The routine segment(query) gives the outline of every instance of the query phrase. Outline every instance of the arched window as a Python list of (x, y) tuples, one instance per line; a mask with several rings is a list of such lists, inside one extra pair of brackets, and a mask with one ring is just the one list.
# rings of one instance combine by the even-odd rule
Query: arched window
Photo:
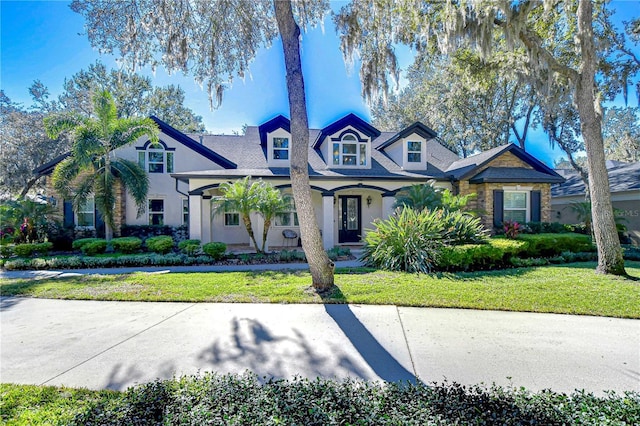
[(138, 151), (138, 161), (141, 167), (150, 173), (172, 173), (174, 170), (174, 153), (166, 149), (163, 143), (155, 142), (157, 143), (149, 143), (144, 151)]
[(347, 133), (338, 141), (334, 141), (332, 153), (333, 161), (333, 165), (356, 166), (367, 166), (367, 142), (359, 142), (358, 140), (353, 134)]

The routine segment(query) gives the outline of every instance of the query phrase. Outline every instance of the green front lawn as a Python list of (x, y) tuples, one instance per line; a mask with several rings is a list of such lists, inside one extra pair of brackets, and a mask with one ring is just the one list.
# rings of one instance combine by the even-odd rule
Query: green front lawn
[(632, 318), (640, 318), (640, 262), (627, 262), (627, 270), (633, 279), (595, 274), (595, 263), (584, 263), (472, 273), (448, 273), (428, 275), (381, 271), (363, 268), (338, 270), (335, 277), (336, 288), (322, 298), (310, 289), (310, 273), (301, 271), (208, 273), (141, 273), (114, 275), (91, 275), (57, 279), (29, 280), (0, 280), (0, 292), (3, 296), (14, 295), (47, 298), (135, 301), (230, 302), (387, 304), (405, 306), (438, 307), (577, 314)]

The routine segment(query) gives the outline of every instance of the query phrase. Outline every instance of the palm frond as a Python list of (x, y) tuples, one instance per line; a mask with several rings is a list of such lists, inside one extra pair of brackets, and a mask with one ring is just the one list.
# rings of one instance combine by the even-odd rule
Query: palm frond
[(81, 169), (74, 157), (67, 157), (55, 167), (52, 176), (52, 183), (55, 191), (65, 198), (69, 198), (74, 191), (73, 181), (80, 172)]
[(94, 195), (96, 208), (101, 214), (106, 224), (113, 228), (114, 226), (114, 213), (113, 213), (115, 202), (115, 178), (112, 173), (108, 172), (106, 171), (96, 178), (94, 187), (95, 191)]
[(148, 118), (125, 118), (117, 121), (112, 133), (112, 144), (114, 149), (133, 143), (141, 136), (148, 136), (152, 143), (158, 141), (159, 130), (158, 127), (154, 121)]
[(149, 185), (149, 179), (148, 175), (143, 168), (140, 167), (138, 163), (126, 159), (116, 158), (111, 164), (115, 175), (131, 195), (134, 199), (138, 210), (138, 218), (145, 211), (146, 201)]
[(77, 177), (74, 183), (73, 205), (76, 211), (79, 211), (81, 206), (85, 204), (88, 198), (94, 194), (94, 188), (96, 175), (92, 173), (84, 173)]
[(66, 112), (64, 113), (55, 113), (44, 118), (44, 125), (47, 136), (52, 139), (56, 139), (63, 133), (74, 130), (78, 126), (83, 124), (87, 119), (78, 114), (70, 112)]
[(96, 115), (102, 131), (103, 137), (105, 137), (113, 131), (114, 124), (118, 119), (116, 106), (112, 96), (107, 90), (102, 90), (94, 95), (93, 99), (94, 111)]

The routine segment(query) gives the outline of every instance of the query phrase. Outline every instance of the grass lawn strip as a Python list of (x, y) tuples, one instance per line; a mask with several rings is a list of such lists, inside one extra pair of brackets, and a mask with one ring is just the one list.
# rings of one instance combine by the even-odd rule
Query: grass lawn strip
[(12, 295), (44, 298), (132, 301), (303, 303), (389, 304), (403, 306), (460, 308), (574, 314), (630, 318), (640, 318), (640, 262), (627, 262), (627, 271), (634, 279), (596, 274), (594, 263), (585, 263), (469, 273), (448, 273), (428, 275), (380, 271), (363, 268), (337, 270), (335, 278), (336, 286), (332, 293), (321, 298), (309, 287), (310, 275), (305, 271), (278, 271), (210, 273), (139, 273), (116, 275), (89, 275), (73, 277), (32, 280), (0, 280), (0, 292), (3, 296)]
[(367, 382), (356, 380), (335, 381), (321, 379), (311, 380), (298, 378), (265, 382), (253, 374), (221, 375), (206, 373), (200, 377), (189, 376), (167, 381), (158, 381), (134, 387), (122, 392), (6, 384), (0, 385), (0, 406), (1, 420), (8, 425), (64, 425), (246, 424), (265, 425), (288, 424), (322, 425), (335, 424), (379, 425), (384, 424), (456, 424), (633, 425), (640, 423), (640, 394), (636, 392), (610, 393), (601, 398), (579, 390), (569, 395), (547, 391), (533, 393), (520, 389), (496, 387), (463, 386), (451, 383), (425, 385), (421, 384)]

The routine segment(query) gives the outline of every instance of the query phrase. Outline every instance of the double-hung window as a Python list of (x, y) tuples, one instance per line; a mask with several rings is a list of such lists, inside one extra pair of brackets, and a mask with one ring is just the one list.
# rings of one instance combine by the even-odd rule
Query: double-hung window
[(275, 226), (286, 227), (295, 226), (295, 227), (299, 226), (298, 215), (294, 208), (293, 210), (284, 212), (280, 212), (276, 214), (275, 219)]
[(76, 226), (82, 228), (95, 228), (95, 201), (93, 196), (87, 198), (83, 204), (78, 207), (77, 214)]
[(333, 165), (352, 166), (367, 166), (367, 142), (359, 142), (353, 134), (347, 134), (339, 141), (334, 141), (332, 147)]
[(164, 199), (148, 199), (148, 207), (149, 225), (164, 225)]
[(289, 160), (289, 138), (285, 137), (274, 137), (273, 140), (273, 160)]
[(138, 162), (141, 167), (150, 173), (173, 173), (174, 169), (174, 153), (165, 149), (163, 145), (157, 142), (155, 143), (149, 144), (145, 151), (138, 151)]
[(423, 160), (421, 158), (422, 150), (422, 142), (418, 141), (407, 141), (407, 162), (412, 163), (419, 163)]
[(503, 217), (504, 221), (515, 221), (520, 223), (524, 223), (528, 221), (528, 212), (529, 208), (528, 193), (527, 191), (504, 191), (503, 212)]

